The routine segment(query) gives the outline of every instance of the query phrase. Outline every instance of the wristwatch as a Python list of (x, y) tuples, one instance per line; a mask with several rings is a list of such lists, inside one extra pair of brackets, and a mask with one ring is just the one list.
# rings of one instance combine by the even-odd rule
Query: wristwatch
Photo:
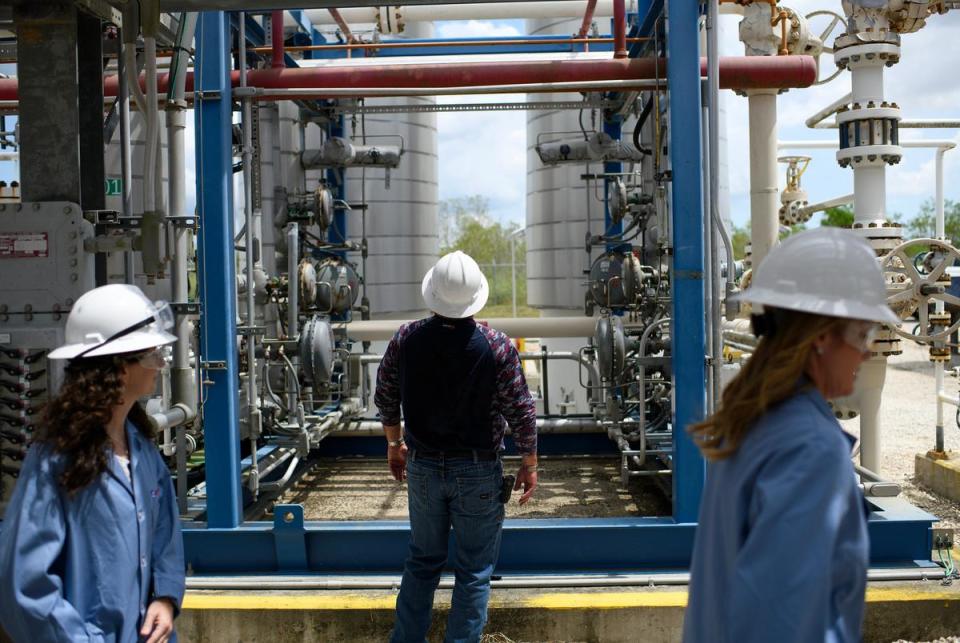
[(394, 440), (388, 440), (387, 443), (388, 447), (399, 447), (404, 445), (405, 443), (403, 437), (398, 438), (400, 439)]

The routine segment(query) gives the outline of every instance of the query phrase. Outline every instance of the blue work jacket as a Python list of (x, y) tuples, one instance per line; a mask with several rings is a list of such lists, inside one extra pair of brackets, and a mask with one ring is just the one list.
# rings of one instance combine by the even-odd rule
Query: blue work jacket
[(57, 482), (66, 458), (41, 443), (30, 447), (0, 531), (0, 622), (15, 642), (82, 641), (120, 643), (136, 642), (149, 601), (163, 596), (173, 600), (178, 611), (184, 593), (185, 569), (179, 517), (170, 473), (156, 448), (128, 421), (126, 431), (129, 445), (132, 486), (115, 457), (109, 455), (109, 469), (71, 498)]
[(685, 643), (816, 642), (849, 643), (860, 642), (869, 548), (865, 503), (850, 460), (852, 438), (843, 432), (822, 395), (810, 386), (768, 412), (755, 423), (734, 456), (709, 464), (694, 546), (689, 601), (684, 624)]

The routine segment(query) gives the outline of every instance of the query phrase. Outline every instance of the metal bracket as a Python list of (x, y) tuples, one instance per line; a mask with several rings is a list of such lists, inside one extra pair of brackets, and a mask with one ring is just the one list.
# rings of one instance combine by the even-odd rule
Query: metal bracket
[(274, 508), (274, 526), (273, 530), (275, 551), (278, 570), (283, 571), (307, 571), (308, 563), (303, 511), (302, 505), (296, 504), (276, 504)]
[(211, 360), (209, 361), (203, 361), (200, 363), (201, 369), (209, 371), (214, 370), (227, 370), (227, 365), (225, 360)]
[(182, 215), (178, 216), (168, 216), (164, 217), (164, 221), (171, 223), (175, 227), (181, 227), (194, 229), (197, 228), (198, 222), (198, 218), (193, 215)]
[(233, 97), (237, 98), (241, 98), (254, 97), (260, 93), (260, 89), (256, 87), (251, 87), (237, 87), (232, 89), (232, 93)]
[(220, 100), (222, 95), (220, 90), (198, 90), (194, 92), (194, 97), (195, 101), (214, 100)]
[(266, 334), (266, 326), (237, 326), (236, 330), (238, 335), (245, 336), (261, 336)]
[(83, 216), (86, 220), (95, 225), (116, 225), (119, 219), (121, 218), (118, 212), (113, 210), (83, 210)]
[(169, 303), (170, 307), (176, 315), (184, 316), (185, 315), (197, 315), (201, 314), (201, 307), (199, 303), (193, 302), (187, 302), (185, 303)]

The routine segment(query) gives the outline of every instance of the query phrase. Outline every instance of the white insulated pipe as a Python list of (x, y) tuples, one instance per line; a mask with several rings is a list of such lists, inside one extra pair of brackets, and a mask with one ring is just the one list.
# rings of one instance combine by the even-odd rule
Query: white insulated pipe
[(752, 261), (754, 269), (758, 266), (777, 242), (779, 230), (779, 193), (777, 175), (777, 90), (757, 90), (748, 92), (750, 173), (751, 233)]
[[(571, 1), (507, 2), (458, 4), (412, 5), (393, 5), (381, 7), (339, 7), (339, 13), (348, 24), (380, 24), (385, 30), (390, 28), (386, 23), (388, 13), (392, 23), (399, 14), (399, 25), (405, 25), (416, 22), (430, 22), (438, 20), (507, 20), (557, 18), (580, 18), (584, 15), (588, 2), (584, 0)], [(326, 9), (308, 9), (304, 13), (313, 25), (334, 26), (338, 24)], [(594, 13), (594, 18), (613, 16), (613, 0), (598, 0)], [(298, 25), (287, 12), (284, 26), (291, 27)]]
[[(592, 337), (595, 331), (596, 319), (591, 317), (550, 317), (548, 318), (492, 318), (481, 321), (513, 338), (533, 337), (546, 338), (559, 338)], [(347, 336), (356, 341), (381, 341), (390, 340), (402, 324), (408, 323), (412, 320), (368, 320), (364, 321), (354, 321), (345, 325)]]
[(854, 167), (854, 217), (856, 223), (867, 224), (872, 221), (886, 220), (886, 166), (878, 167)]

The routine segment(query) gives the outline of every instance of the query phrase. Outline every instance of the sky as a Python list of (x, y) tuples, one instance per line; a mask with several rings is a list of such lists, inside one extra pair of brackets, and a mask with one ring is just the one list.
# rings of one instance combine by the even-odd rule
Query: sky
[[(519, 111), (438, 113), (440, 199), (481, 194), (489, 199), (491, 219), (505, 223), (524, 224), (526, 165), (526, 113)], [(921, 32), (904, 35), (901, 62), (884, 72), (887, 97), (901, 106), (904, 118), (960, 117), (960, 78), (955, 67), (960, 59), (960, 10), (933, 17)], [(749, 181), (747, 99), (724, 90), (722, 100), (725, 107), (724, 124), (729, 145), (726, 151), (730, 191), (730, 212), (734, 225), (743, 226), (749, 219)], [(844, 71), (833, 82), (807, 89), (789, 91), (778, 98), (779, 136), (781, 140), (837, 140), (836, 130), (810, 130), (803, 125), (806, 118), (850, 90), (850, 74)], [(887, 171), (888, 211), (909, 220), (934, 193), (934, 151), (930, 149), (906, 149), (902, 163)], [(853, 172), (837, 167), (833, 150), (784, 151), (813, 157), (802, 181), (812, 203), (852, 192)], [(524, 21), (435, 22), (437, 38), (523, 35)], [(960, 149), (945, 154), (945, 197), (960, 201)], [(737, 38), (738, 16), (721, 16), (721, 54), (737, 56), (744, 52)], [(901, 130), (901, 140), (947, 139), (960, 141), (959, 130)], [(791, 0), (789, 6), (805, 14), (820, 8), (840, 11), (840, 1)], [(439, 102), (523, 101), (523, 95), (439, 97)], [(19, 169), (12, 162), (0, 162), (0, 179), (9, 180), (16, 177)], [(186, 159), (193, 159), (192, 118), (188, 118)], [(824, 29), (830, 18), (818, 17), (811, 24), (814, 32)], [(835, 71), (831, 56), (825, 53), (822, 68)], [(187, 169), (187, 184), (192, 186), (195, 174), (191, 163)], [(193, 192), (188, 194), (188, 210), (194, 206)]]

